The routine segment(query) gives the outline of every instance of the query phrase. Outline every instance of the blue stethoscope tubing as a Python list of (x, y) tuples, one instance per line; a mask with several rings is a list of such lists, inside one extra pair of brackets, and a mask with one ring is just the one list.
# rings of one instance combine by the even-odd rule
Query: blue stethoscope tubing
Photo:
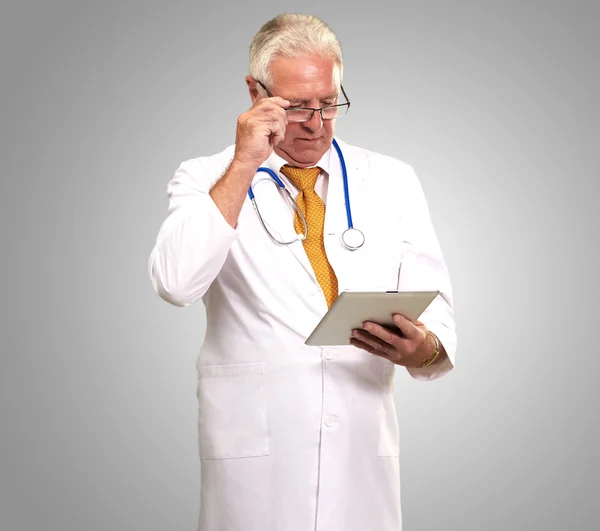
[[(364, 243), (365, 239), (364, 234), (353, 226), (350, 204), (347, 169), (344, 157), (337, 141), (333, 138), (332, 143), (338, 155), (342, 171), (346, 211), (348, 228), (342, 233), (342, 242), (347, 249), (353, 251), (361, 247)], [(302, 241), (307, 237), (307, 226), (305, 218), (282, 181), (272, 169), (264, 167), (258, 167), (257, 172), (267, 172), (279, 187), (280, 191), (285, 192), (288, 199), (299, 215), (304, 227), (304, 234), (300, 234), (297, 238), (288, 242), (281, 242), (275, 239), (267, 228), (257, 207), (254, 194), (250, 185), (248, 193), (261, 223), (268, 234), (275, 243), (282, 245), (287, 245), (299, 240)]]

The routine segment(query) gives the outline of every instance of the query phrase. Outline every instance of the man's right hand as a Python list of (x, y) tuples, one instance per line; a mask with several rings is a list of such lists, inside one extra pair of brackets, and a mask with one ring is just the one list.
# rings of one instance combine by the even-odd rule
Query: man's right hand
[(284, 138), (287, 124), (287, 119), (285, 109), (290, 106), (290, 102), (280, 97), (261, 98), (246, 112), (240, 115), (237, 122), (236, 141), (234, 160), (243, 165), (256, 169), (269, 157), (274, 147), (278, 145)]
[(290, 106), (290, 102), (280, 97), (258, 99), (248, 111), (239, 116), (237, 125), (235, 153), (232, 162), (224, 175), (215, 184), (210, 191), (210, 195), (228, 223), (235, 228), (251, 181), (257, 169), (270, 155), (274, 147), (282, 141), (285, 135), (287, 121), (285, 109)]

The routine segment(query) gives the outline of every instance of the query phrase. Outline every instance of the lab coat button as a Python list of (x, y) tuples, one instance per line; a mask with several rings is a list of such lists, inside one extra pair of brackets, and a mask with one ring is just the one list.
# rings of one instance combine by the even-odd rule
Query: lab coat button
[(325, 425), (328, 427), (332, 427), (336, 422), (336, 418), (333, 416), (328, 416), (325, 421)]
[(333, 359), (334, 355), (333, 351), (330, 349), (324, 349), (323, 351), (323, 355), (326, 360), (330, 360)]

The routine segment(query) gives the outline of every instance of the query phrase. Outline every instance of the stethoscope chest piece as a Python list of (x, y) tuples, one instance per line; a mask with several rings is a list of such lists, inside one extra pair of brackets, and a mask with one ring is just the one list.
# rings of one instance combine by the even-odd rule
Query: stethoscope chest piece
[(341, 238), (344, 245), (348, 250), (353, 251), (359, 249), (363, 245), (365, 241), (365, 237), (363, 233), (358, 229), (351, 227), (345, 230), (342, 234)]

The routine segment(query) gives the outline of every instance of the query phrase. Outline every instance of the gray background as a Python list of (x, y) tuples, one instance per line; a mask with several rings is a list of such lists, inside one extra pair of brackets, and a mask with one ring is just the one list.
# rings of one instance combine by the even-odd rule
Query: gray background
[(597, 321), (600, 203), (598, 197), (599, 2), (593, 1), (408, 1), (392, 3), (250, 2), (245, 7), (226, 2), (36, 1), (3, 2), (0, 13), (1, 219), (2, 316), (0, 386), (0, 528), (4, 531), (194, 530), (196, 525), (199, 478), (196, 439), (195, 359), (205, 330), (202, 304), (184, 309), (168, 306), (152, 290), (145, 267), (167, 205), (165, 186), (182, 160), (218, 151), (233, 141), (236, 117), (250, 105), (244, 82), (249, 41), (263, 22), (283, 11), (311, 12), (327, 20), (340, 37), (345, 53), (345, 86), (352, 101), (351, 113), (338, 123), (338, 135), (348, 142), (393, 155), (413, 165), (422, 180), (453, 281), (459, 335), (458, 368), (440, 381), (422, 384), (399, 372), (397, 398), (401, 427), (404, 530), (598, 530), (598, 392), (594, 378), (599, 368)]

